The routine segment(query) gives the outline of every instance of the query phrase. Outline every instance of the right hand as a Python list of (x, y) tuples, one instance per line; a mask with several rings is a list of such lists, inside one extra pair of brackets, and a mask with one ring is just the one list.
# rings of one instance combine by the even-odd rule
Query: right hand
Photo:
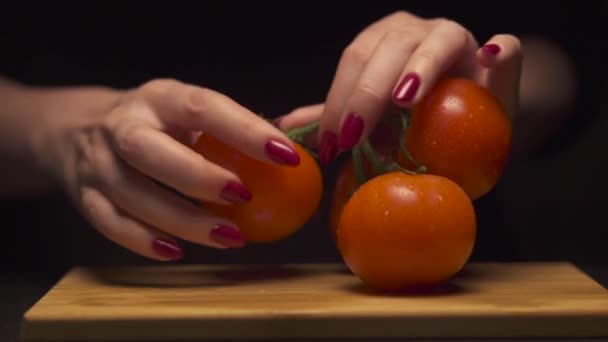
[(69, 114), (55, 113), (49, 121), (40, 150), (49, 158), (48, 167), (61, 179), (77, 206), (100, 233), (116, 243), (141, 255), (158, 260), (172, 260), (181, 258), (183, 253), (176, 241), (177, 238), (216, 248), (243, 247), (244, 241), (235, 225), (224, 218), (215, 216), (167, 188), (171, 188), (191, 198), (218, 203), (244, 202), (256, 195), (249, 193), (236, 174), (208, 161), (189, 147), (203, 130), (253, 157), (271, 163), (298, 165), (300, 158), (291, 141), (279, 129), (227, 97), (214, 91), (172, 80), (152, 80), (135, 89), (121, 93), (109, 100), (103, 110), (93, 110), (86, 104), (97, 102), (90, 98), (74, 97), (84, 104)]
[(508, 34), (498, 34), (491, 37), (481, 48), (471, 32), (456, 21), (443, 18), (423, 18), (408, 12), (399, 11), (386, 16), (364, 28), (343, 50), (330, 88), (324, 103), (297, 109), (283, 117), (280, 123), (282, 129), (290, 129), (294, 124), (303, 125), (316, 120), (321, 121), (317, 137), (320, 160), (323, 164), (329, 164), (342, 152), (349, 150), (374, 133), (380, 118), (395, 108), (410, 109), (419, 103), (429, 92), (438, 79), (444, 76), (456, 76), (469, 78), (491, 91), (500, 98), (508, 113), (513, 116), (518, 104), (522, 54), (519, 38)]

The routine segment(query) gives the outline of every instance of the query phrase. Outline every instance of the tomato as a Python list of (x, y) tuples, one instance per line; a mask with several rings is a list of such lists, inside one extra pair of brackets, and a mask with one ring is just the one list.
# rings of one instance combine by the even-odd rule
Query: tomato
[[(460, 185), (473, 200), (485, 195), (496, 185), (507, 161), (510, 150), (512, 137), (512, 124), (509, 116), (498, 98), (485, 88), (470, 80), (455, 78), (446, 78), (440, 80), (411, 112), (410, 123), (406, 136), (405, 147), (417, 162), (426, 166), (428, 173), (447, 177)], [(400, 154), (397, 161), (404, 166), (412, 166), (404, 154)]]
[(229, 219), (238, 226), (245, 240), (256, 243), (265, 243), (277, 241), (286, 238), (300, 229), (316, 212), (320, 204), (323, 190), (322, 174), (316, 161), (300, 144), (294, 144), (301, 159), (300, 164), (296, 167), (276, 165), (257, 160), (228, 145), (208, 134), (203, 134), (195, 144), (194, 149), (208, 160), (227, 169), (238, 175), (245, 186), (252, 194), (252, 199), (245, 204), (225, 205), (210, 203), (202, 204), (213, 212)]
[(476, 234), (476, 218), (472, 201), (460, 186), (447, 178), (430, 174), (412, 175), (401, 172), (389, 172), (371, 179), (359, 187), (343, 208), (337, 232), (338, 248), (347, 267), (371, 289), (382, 291), (399, 291), (421, 286), (435, 285), (447, 280), (461, 270), (468, 260), (473, 250)]

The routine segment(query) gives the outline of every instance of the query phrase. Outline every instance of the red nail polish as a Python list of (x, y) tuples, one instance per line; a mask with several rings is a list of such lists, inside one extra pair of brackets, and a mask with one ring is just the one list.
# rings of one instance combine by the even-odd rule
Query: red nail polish
[(486, 44), (488, 45), (484, 45), (481, 49), (486, 52), (493, 55), (497, 55), (500, 51), (501, 49), (499, 48), (501, 47), (496, 44)]
[(245, 240), (237, 229), (233, 227), (224, 225), (217, 225), (212, 228), (210, 234), (210, 238), (214, 241), (226, 247), (231, 248), (237, 248), (245, 246)]
[(332, 162), (335, 158), (337, 153), (337, 135), (334, 133), (329, 131), (325, 131), (322, 135), (321, 141), (319, 149), (319, 159), (322, 164), (327, 165)]
[(393, 94), (393, 98), (397, 101), (402, 102), (407, 102), (412, 100), (415, 96), (418, 89), (420, 85), (420, 77), (415, 73), (408, 73), (402, 80), (396, 88)]
[(228, 181), (224, 187), (220, 195), (221, 198), (229, 202), (240, 204), (245, 203), (251, 200), (252, 196), (250, 192), (242, 184), (232, 181)]
[(173, 260), (177, 260), (183, 258), (183, 252), (180, 247), (177, 246), (175, 242), (165, 239), (160, 239), (160, 238), (153, 241), (153, 245), (152, 246), (156, 253), (165, 258)]
[(279, 163), (294, 166), (298, 165), (300, 162), (300, 157), (298, 153), (294, 149), (283, 143), (275, 140), (269, 140), (266, 144), (266, 152), (270, 158)]
[(350, 113), (347, 117), (342, 126), (339, 139), (338, 147), (341, 149), (349, 149), (356, 145), (361, 137), (363, 131), (364, 125), (363, 119), (359, 115), (355, 113)]

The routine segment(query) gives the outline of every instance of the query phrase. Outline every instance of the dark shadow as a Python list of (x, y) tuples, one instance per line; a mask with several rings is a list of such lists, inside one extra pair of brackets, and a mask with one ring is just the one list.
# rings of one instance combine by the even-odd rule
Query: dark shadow
[(232, 283), (236, 282), (240, 283), (247, 282), (260, 282), (276, 280), (281, 280), (291, 278), (304, 276), (316, 271), (303, 268), (296, 265), (254, 265), (250, 266), (236, 266), (224, 268), (214, 271), (208, 272), (215, 278)]
[(99, 282), (124, 286), (145, 287), (193, 287), (216, 286), (227, 286), (255, 282), (264, 282), (303, 276), (314, 271), (306, 268), (288, 265), (207, 265), (203, 266), (197, 265), (164, 265), (158, 266), (117, 267), (111, 268), (96, 268), (88, 271), (90, 275), (96, 278)]
[(359, 281), (346, 285), (343, 289), (362, 295), (384, 297), (428, 297), (445, 296), (464, 294), (467, 290), (461, 286), (451, 282), (446, 282), (433, 285), (412, 287), (398, 291), (384, 291), (374, 290)]
[(486, 268), (481, 268), (476, 266), (478, 265), (470, 263), (464, 267), (457, 272), (452, 278), (453, 279), (459, 279), (478, 278), (483, 276), (488, 273), (488, 269)]

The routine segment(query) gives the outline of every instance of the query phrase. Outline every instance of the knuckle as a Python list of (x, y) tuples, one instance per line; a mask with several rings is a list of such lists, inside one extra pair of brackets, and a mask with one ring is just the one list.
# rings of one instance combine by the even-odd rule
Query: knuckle
[(358, 88), (358, 93), (362, 95), (365, 98), (374, 102), (381, 102), (384, 98), (384, 96), (380, 90), (370, 82), (365, 80), (364, 80), (359, 83)]
[(103, 178), (110, 174), (113, 170), (111, 169), (112, 161), (108, 156), (109, 152), (106, 142), (107, 142), (105, 133), (101, 129), (93, 128), (76, 134), (73, 139), (74, 153), (73, 165), (75, 168), (73, 175), (79, 183), (98, 184), (103, 182)]
[(389, 16), (389, 18), (397, 22), (401, 22), (401, 23), (412, 19), (413, 17), (413, 15), (409, 12), (404, 10), (400, 10), (393, 13)]
[(469, 32), (466, 28), (457, 22), (451, 19), (442, 19), (439, 24), (445, 31), (450, 32), (455, 36), (460, 36), (464, 37), (468, 36)]
[(149, 91), (151, 92), (162, 91), (177, 84), (179, 84), (179, 81), (175, 79), (171, 78), (156, 78), (158, 79), (153, 79), (148, 81), (143, 84), (140, 88), (142, 91)]
[(388, 44), (398, 47), (401, 51), (403, 49), (402, 54), (413, 50), (419, 40), (420, 36), (419, 32), (415, 30), (407, 30), (393, 31), (387, 32), (384, 38)]
[(428, 67), (432, 69), (436, 69), (439, 65), (438, 59), (435, 53), (431, 51), (427, 50), (420, 50), (416, 52), (416, 58), (420, 64), (423, 64), (428, 66)]
[(434, 17), (428, 21), (435, 23), (436, 24), (437, 24), (450, 20), (446, 17), (440, 16), (436, 17)]
[(370, 55), (370, 51), (359, 44), (353, 43), (345, 48), (342, 55), (342, 59), (350, 63), (361, 65), (366, 63)]
[(97, 150), (91, 156), (91, 163), (96, 173), (96, 181), (99, 185), (108, 189), (114, 188), (120, 185), (121, 181), (121, 177), (117, 169), (115, 164), (116, 162), (109, 151)]
[(193, 88), (185, 93), (183, 100), (181, 102), (181, 111), (184, 115), (185, 124), (199, 122), (204, 118), (204, 114), (209, 113), (211, 109), (209, 109), (212, 97), (216, 94), (211, 89), (204, 87), (200, 87), (196, 88)]
[(114, 139), (119, 153), (128, 158), (129, 157), (138, 155), (143, 149), (141, 141), (141, 126), (127, 122), (118, 126), (114, 134)]
[(127, 115), (127, 111), (125, 110), (123, 106), (118, 106), (110, 111), (101, 121), (100, 128), (106, 133), (111, 133)]

